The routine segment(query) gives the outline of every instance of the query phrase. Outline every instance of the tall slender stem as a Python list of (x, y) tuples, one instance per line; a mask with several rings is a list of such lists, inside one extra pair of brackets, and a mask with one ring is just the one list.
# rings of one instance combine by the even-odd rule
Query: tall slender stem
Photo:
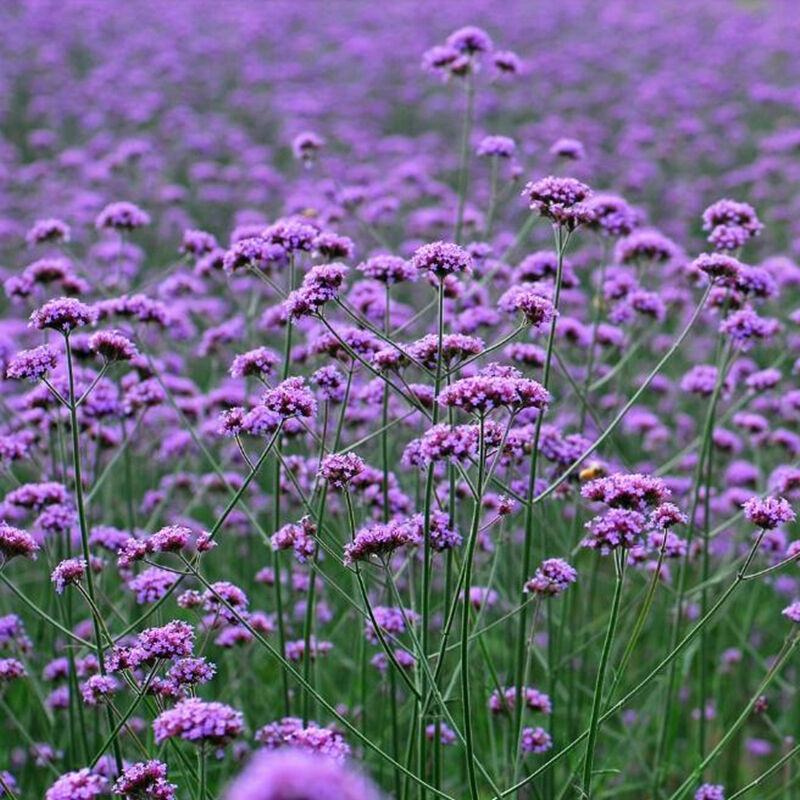
[[(69, 391), (68, 406), (70, 418), (72, 453), (75, 493), (83, 557), (86, 563), (86, 585), (92, 613), (95, 646), (100, 674), (106, 675), (100, 623), (96, 611), (96, 603), (89, 537), (89, 530), (85, 510), (77, 408), (72, 350), (69, 333), (64, 336), (65, 344)], [(114, 737), (112, 746), (117, 772), (121, 773), (123, 766), (121, 751), (118, 740)], [(110, 708), (106, 707), (109, 728), (113, 731), (114, 727), (113, 715)]]
[(470, 592), (472, 571), (472, 565), (479, 528), (482, 503), (486, 450), (484, 431), (485, 419), (482, 414), (479, 420), (479, 438), (478, 469), (476, 483), (476, 494), (469, 538), (465, 555), (465, 573), (460, 650), (461, 666), (461, 680), (467, 772), (472, 800), (478, 800), (479, 796), (474, 761), (473, 720), (471, 709), (469, 655)]
[(458, 194), (458, 204), (454, 238), (456, 243), (461, 243), (466, 200), (469, 188), (469, 181), (470, 143), (474, 121), (475, 81), (473, 70), (470, 69), (465, 79), (466, 83), (466, 106), (463, 125), (459, 171)]
[(618, 620), (623, 585), (626, 560), (624, 549), (618, 549), (615, 554), (615, 586), (608, 626), (604, 642), (594, 688), (592, 707), (582, 781), (583, 791), (582, 795), (586, 800), (590, 800), (593, 766), (597, 736), (600, 725), (600, 714), (606, 670)]
[[(537, 418), (530, 458), (525, 514), (524, 541), (522, 555), (522, 583), (529, 577), (532, 563), (534, 524), (534, 498), (536, 491), (536, 481), (538, 466), (539, 448), (544, 412), (540, 412)], [(516, 772), (519, 752), (518, 744), (522, 726), (523, 689), (525, 662), (525, 645), (528, 622), (528, 606), (523, 604), (518, 622), (515, 674), (514, 736), (511, 744)], [(554, 230), (557, 264), (556, 280), (553, 298), (554, 307), (558, 310), (562, 283), (564, 254), (569, 237), (563, 235), (561, 227), (557, 226)], [(550, 378), (556, 331), (556, 316), (554, 316), (549, 329), (542, 381), (544, 388), (548, 388)]]

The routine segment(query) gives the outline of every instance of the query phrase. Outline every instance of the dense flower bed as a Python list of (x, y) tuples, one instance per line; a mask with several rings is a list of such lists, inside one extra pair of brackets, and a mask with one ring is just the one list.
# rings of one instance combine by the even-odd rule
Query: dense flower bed
[(4, 291), (0, 341), (0, 798), (80, 799), (375, 800), (382, 798), (685, 798), (792, 797), (800, 784), (796, 647), (800, 637), (799, 544), (793, 508), (800, 497), (800, 191), (800, 23), (789, 0), (634, 3), (630, 1), (321, 2), (27, 0), (0, 5), (0, 275)]

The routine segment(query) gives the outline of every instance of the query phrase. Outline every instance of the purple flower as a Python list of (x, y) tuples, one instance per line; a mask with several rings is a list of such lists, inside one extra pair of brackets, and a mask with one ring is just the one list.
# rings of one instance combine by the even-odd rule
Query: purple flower
[(45, 243), (51, 243), (62, 242), (66, 243), (70, 241), (70, 229), (68, 225), (60, 219), (49, 218), (45, 219), (37, 220), (31, 228), (26, 234), (26, 242), (30, 245)]
[(581, 141), (573, 138), (562, 137), (555, 141), (549, 149), (549, 154), (566, 160), (575, 161), (583, 160), (586, 156), (585, 148)]
[(194, 686), (207, 683), (213, 678), (216, 672), (216, 666), (212, 663), (208, 662), (204, 657), (187, 657), (179, 660), (170, 667), (168, 674), (169, 679), (179, 686)]
[(267, 391), (262, 398), (262, 404), (268, 409), (286, 419), (293, 417), (303, 417), (308, 418), (313, 416), (316, 410), (316, 402), (312, 393), (305, 385), (304, 380), (298, 377), (293, 377), (285, 380), (274, 388)]
[(56, 566), (51, 575), (51, 580), (55, 585), (56, 592), (63, 595), (66, 586), (77, 583), (84, 578), (86, 574), (87, 564), (83, 558), (70, 558), (62, 561)]
[(616, 473), (612, 475), (594, 480), (586, 484), (581, 491), (583, 497), (594, 502), (601, 502), (613, 508), (632, 509), (643, 511), (648, 506), (656, 506), (666, 501), (670, 497), (670, 492), (663, 480), (659, 478), (638, 473)]
[(142, 604), (154, 603), (166, 596), (167, 592), (175, 585), (179, 577), (176, 573), (155, 566), (151, 566), (127, 582), (128, 588), (134, 593), (137, 603)]
[(446, 43), (448, 46), (454, 48), (457, 52), (469, 55), (488, 52), (492, 50), (493, 46), (492, 40), (484, 30), (475, 26), (466, 26), (455, 31), (448, 36)]
[(586, 202), (592, 194), (591, 189), (585, 184), (574, 178), (549, 176), (534, 182), (529, 182), (523, 189), (522, 196), (526, 198), (531, 209), (558, 225), (562, 225), (571, 230), (592, 220), (592, 213)]
[(0, 659), (0, 688), (4, 684), (25, 677), (27, 673), (23, 664), (18, 659), (10, 658)]
[(514, 155), (516, 147), (514, 140), (509, 137), (497, 135), (485, 136), (479, 143), (476, 152), (478, 156), (485, 157), (493, 157), (509, 159)]
[(111, 676), (93, 675), (84, 682), (80, 687), (80, 691), (84, 701), (89, 706), (95, 706), (101, 703), (107, 702), (110, 697), (118, 690), (119, 686), (118, 682)]
[(606, 554), (620, 547), (629, 548), (639, 543), (647, 528), (647, 518), (640, 512), (624, 508), (611, 508), (602, 515), (594, 518), (587, 523), (586, 527), (589, 533), (582, 543), (584, 547), (597, 549)]
[(116, 331), (99, 331), (91, 336), (89, 340), (89, 346), (91, 350), (111, 362), (116, 361), (130, 361), (138, 355), (137, 347), (125, 336)]
[(308, 131), (297, 134), (292, 141), (292, 151), (295, 157), (307, 164), (313, 161), (317, 153), (325, 145), (325, 140), (313, 132)]
[(705, 273), (710, 279), (720, 281), (728, 285), (734, 285), (742, 274), (743, 265), (736, 258), (720, 253), (707, 254), (703, 253), (691, 263), (690, 269)]
[(508, 313), (521, 312), (526, 322), (534, 328), (538, 328), (551, 322), (558, 313), (550, 300), (540, 295), (536, 290), (523, 286), (514, 286), (505, 292), (499, 299), (498, 305), (500, 309)]
[(157, 760), (152, 760), (145, 762), (138, 762), (125, 767), (113, 787), (113, 793), (127, 797), (145, 800), (175, 800), (177, 786), (167, 782), (167, 765)]
[(150, 224), (150, 215), (132, 203), (126, 202), (116, 202), (108, 205), (100, 212), (96, 219), (95, 224), (98, 229), (111, 229), (119, 231), (132, 231)]
[(666, 263), (679, 256), (679, 251), (674, 242), (656, 230), (647, 229), (645, 230), (638, 230), (619, 240), (614, 251), (614, 258), (617, 263), (625, 265), (645, 262), (660, 263)]
[(615, 195), (603, 194), (594, 194), (586, 201), (586, 205), (590, 211), (592, 217), (587, 227), (598, 232), (603, 236), (616, 238), (629, 235), (637, 228), (641, 221), (641, 215), (622, 198)]
[(199, 258), (215, 251), (218, 247), (216, 238), (212, 234), (202, 230), (188, 229), (184, 231), (181, 245), (179, 249), (181, 253), (194, 256)]
[(293, 797), (308, 800), (380, 800), (380, 794), (368, 780), (355, 772), (348, 766), (330, 758), (297, 750), (292, 748), (273, 751), (264, 749), (256, 753), (245, 769), (232, 783), (224, 796), (224, 800), (288, 800)]
[(298, 561), (304, 563), (313, 556), (316, 550), (316, 527), (307, 515), (297, 524), (287, 524), (274, 533), (270, 540), (273, 550), (278, 551), (292, 549)]
[(49, 301), (32, 313), (30, 317), (31, 326), (41, 330), (48, 329), (56, 330), (64, 334), (68, 334), (76, 328), (92, 324), (97, 316), (95, 310), (74, 298), (63, 297)]
[(344, 236), (328, 231), (323, 231), (317, 235), (314, 241), (314, 249), (315, 253), (328, 259), (329, 260), (351, 258), (355, 251), (355, 246), (352, 240), (348, 237)]
[(158, 659), (171, 659), (191, 656), (193, 647), (194, 630), (188, 623), (176, 620), (168, 623), (161, 627), (149, 628), (138, 634), (132, 654), (138, 664), (150, 663)]
[(540, 727), (526, 727), (522, 730), (520, 746), (523, 753), (527, 753), (540, 754), (546, 752), (552, 748), (552, 739), (549, 733)]
[(252, 236), (237, 241), (225, 252), (222, 262), (223, 269), (227, 274), (232, 274), (238, 270), (252, 266), (264, 269), (277, 265), (281, 265), (285, 262), (287, 254), (285, 249), (282, 245), (267, 240), (261, 236)]
[(783, 609), (781, 613), (794, 623), (800, 623), (800, 601), (795, 601), (785, 608)]
[(515, 374), (492, 374), (485, 371), (477, 376), (457, 380), (440, 393), (438, 401), (444, 407), (459, 408), (467, 412), (482, 416), (498, 408), (504, 407), (517, 412), (526, 408), (545, 409), (550, 401), (550, 394), (541, 384), (531, 379), (519, 377)]
[(197, 698), (189, 698), (180, 701), (176, 706), (161, 713), (153, 722), (153, 727), (156, 743), (160, 744), (168, 739), (177, 737), (196, 744), (211, 744), (216, 747), (221, 747), (241, 734), (243, 729), (243, 715), (229, 706), (218, 702), (207, 702)]
[(88, 767), (62, 775), (47, 791), (45, 795), (45, 800), (93, 800), (107, 793), (109, 786), (108, 779), (101, 775), (93, 772)]
[(374, 556), (382, 560), (401, 546), (413, 546), (419, 543), (412, 531), (407, 526), (394, 522), (383, 524), (374, 524), (359, 531), (351, 542), (345, 545), (344, 552), (344, 564), (351, 567), (355, 562), (367, 560)]
[(411, 262), (412, 267), (419, 273), (428, 273), (442, 281), (448, 276), (465, 273), (469, 274), (472, 270), (472, 258), (468, 252), (456, 244), (440, 241), (418, 247), (413, 256)]
[(390, 285), (408, 281), (416, 280), (418, 273), (410, 262), (397, 256), (387, 255), (378, 255), (368, 259), (356, 267), (360, 271), (368, 278)]
[[(552, 703), (550, 697), (546, 694), (533, 687), (523, 687), (521, 695), (526, 708), (539, 713), (552, 714)], [(517, 689), (513, 687), (506, 687), (500, 692), (494, 690), (490, 696), (488, 705), (491, 712), (495, 714), (507, 712), (514, 709), (516, 703)]]
[(709, 783), (705, 783), (699, 787), (694, 796), (694, 800), (725, 800), (724, 793), (724, 787), (721, 785), (714, 785)]
[(796, 515), (788, 501), (780, 497), (767, 497), (763, 498), (752, 497), (743, 504), (744, 514), (747, 519), (759, 528), (766, 530), (770, 530), (787, 523), (794, 521)]
[(747, 306), (730, 314), (720, 323), (719, 330), (730, 337), (731, 341), (744, 350), (749, 349), (756, 340), (768, 339), (776, 333), (779, 328), (778, 320), (762, 318), (751, 307)]
[(15, 557), (19, 556), (35, 560), (39, 550), (39, 546), (30, 534), (20, 529), (9, 525), (5, 522), (0, 522), (0, 555), (2, 555), (1, 565)]
[(524, 585), (524, 591), (530, 593), (542, 596), (555, 596), (562, 593), (573, 583), (577, 580), (577, 572), (572, 566), (562, 559), (558, 558), (551, 558), (543, 561), (537, 569), (533, 577)]
[(290, 318), (297, 318), (307, 316), (313, 316), (319, 314), (325, 304), (336, 299), (349, 269), (345, 265), (337, 263), (329, 263), (315, 266), (306, 274), (300, 288), (290, 293), (284, 305)]
[(353, 452), (343, 454), (331, 454), (324, 457), (321, 463), (319, 475), (333, 487), (339, 489), (345, 489), (356, 476), (363, 472), (366, 466), (363, 460)]

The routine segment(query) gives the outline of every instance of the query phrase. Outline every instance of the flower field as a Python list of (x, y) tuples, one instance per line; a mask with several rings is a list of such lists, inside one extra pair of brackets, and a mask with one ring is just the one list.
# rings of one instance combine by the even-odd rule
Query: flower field
[(0, 10), (0, 798), (15, 800), (715, 800), (800, 798), (800, 525), (800, 18), (792, 0), (541, 0), (370, 3), (365, 0), (129, 0), (8, 0)]

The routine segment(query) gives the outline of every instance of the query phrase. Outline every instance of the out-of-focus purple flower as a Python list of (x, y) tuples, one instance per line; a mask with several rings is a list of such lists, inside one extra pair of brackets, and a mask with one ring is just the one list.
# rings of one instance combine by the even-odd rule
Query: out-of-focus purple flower
[(577, 572), (572, 566), (562, 559), (558, 558), (551, 558), (543, 561), (537, 569), (533, 577), (527, 581), (523, 591), (541, 596), (554, 596), (562, 593), (573, 583), (577, 580)]
[(520, 745), (522, 752), (525, 753), (540, 754), (546, 752), (552, 748), (552, 739), (549, 733), (540, 727), (525, 727), (522, 731)]
[(100, 212), (96, 219), (95, 224), (98, 229), (110, 229), (129, 232), (150, 224), (150, 215), (132, 203), (122, 201), (109, 204)]
[(106, 794), (109, 787), (108, 778), (91, 771), (88, 767), (77, 771), (67, 773), (58, 778), (45, 794), (45, 800), (93, 800)]
[(245, 769), (232, 783), (224, 796), (225, 800), (286, 800), (290, 798), (302, 798), (308, 800), (380, 800), (380, 793), (369, 781), (346, 765), (332, 759), (290, 748), (283, 748), (275, 751), (265, 749), (256, 753)]

